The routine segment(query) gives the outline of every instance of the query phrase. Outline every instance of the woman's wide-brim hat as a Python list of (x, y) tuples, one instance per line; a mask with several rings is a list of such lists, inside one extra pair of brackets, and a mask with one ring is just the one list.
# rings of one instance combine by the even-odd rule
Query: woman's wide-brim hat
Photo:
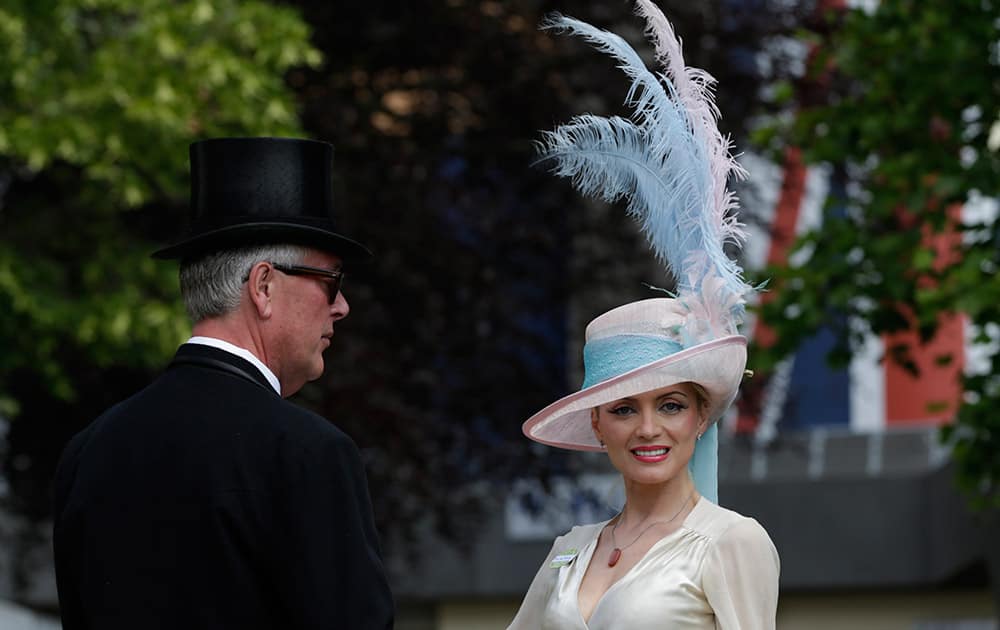
[(746, 338), (739, 335), (728, 335), (701, 342), (692, 342), (689, 334), (701, 324), (690, 319), (696, 315), (682, 300), (671, 298), (654, 298), (626, 304), (597, 317), (587, 327), (584, 351), (585, 379), (581, 389), (549, 405), (528, 419), (523, 426), (523, 433), (532, 440), (560, 448), (596, 451), (603, 450), (591, 427), (591, 410), (600, 405), (685, 382), (692, 382), (701, 386), (707, 394), (707, 416), (712, 421), (718, 420), (734, 401), (744, 373), (747, 357)]
[(340, 233), (337, 227), (333, 194), (333, 146), (326, 142), (288, 138), (216, 138), (193, 143), (190, 147), (191, 184), (190, 225), (183, 239), (153, 253), (153, 257), (167, 259), (193, 259), (209, 253), (246, 246), (274, 244), (299, 244), (335, 254), (347, 262), (363, 262), (372, 256), (367, 247)]

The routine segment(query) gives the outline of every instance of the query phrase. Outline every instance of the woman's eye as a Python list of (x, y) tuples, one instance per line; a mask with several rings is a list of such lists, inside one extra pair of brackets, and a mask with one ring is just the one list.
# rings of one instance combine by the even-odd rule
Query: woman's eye
[(633, 411), (632, 408), (626, 405), (615, 407), (610, 409), (609, 412), (614, 415), (622, 416), (627, 415)]
[(686, 408), (685, 406), (677, 402), (673, 401), (667, 401), (662, 404), (661, 409), (669, 413), (676, 413)]

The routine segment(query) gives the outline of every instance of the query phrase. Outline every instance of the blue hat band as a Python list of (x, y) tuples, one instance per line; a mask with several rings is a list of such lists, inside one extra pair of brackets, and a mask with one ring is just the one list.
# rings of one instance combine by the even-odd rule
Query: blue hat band
[(602, 382), (681, 351), (683, 347), (680, 343), (661, 336), (625, 334), (602, 338), (586, 343), (583, 351), (584, 357), (585, 379), (581, 389), (585, 389)]

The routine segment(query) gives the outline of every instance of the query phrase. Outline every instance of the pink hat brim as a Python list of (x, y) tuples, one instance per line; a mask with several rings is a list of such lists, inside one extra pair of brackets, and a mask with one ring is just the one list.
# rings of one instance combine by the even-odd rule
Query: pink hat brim
[(600, 405), (683, 382), (693, 382), (703, 387), (708, 395), (708, 413), (711, 421), (717, 420), (733, 402), (744, 373), (747, 357), (745, 336), (733, 335), (697, 345), (601, 382), (557, 400), (532, 416), (522, 426), (523, 433), (532, 440), (555, 447), (573, 450), (598, 451), (602, 449), (591, 428), (591, 409)]

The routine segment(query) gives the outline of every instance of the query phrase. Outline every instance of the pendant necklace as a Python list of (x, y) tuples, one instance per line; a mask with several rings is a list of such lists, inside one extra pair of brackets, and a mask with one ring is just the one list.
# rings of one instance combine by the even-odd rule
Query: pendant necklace
[(613, 567), (618, 563), (623, 551), (637, 542), (639, 538), (655, 525), (660, 524), (667, 524), (673, 521), (681, 513), (693, 496), (695, 491), (693, 489), (692, 492), (687, 498), (678, 511), (669, 520), (663, 521), (657, 521), (644, 528), (636, 538), (630, 543), (620, 548), (616, 545), (615, 538), (615, 531), (621, 520), (617, 521), (613, 527), (611, 533), (613, 549), (608, 559), (608, 566)]

